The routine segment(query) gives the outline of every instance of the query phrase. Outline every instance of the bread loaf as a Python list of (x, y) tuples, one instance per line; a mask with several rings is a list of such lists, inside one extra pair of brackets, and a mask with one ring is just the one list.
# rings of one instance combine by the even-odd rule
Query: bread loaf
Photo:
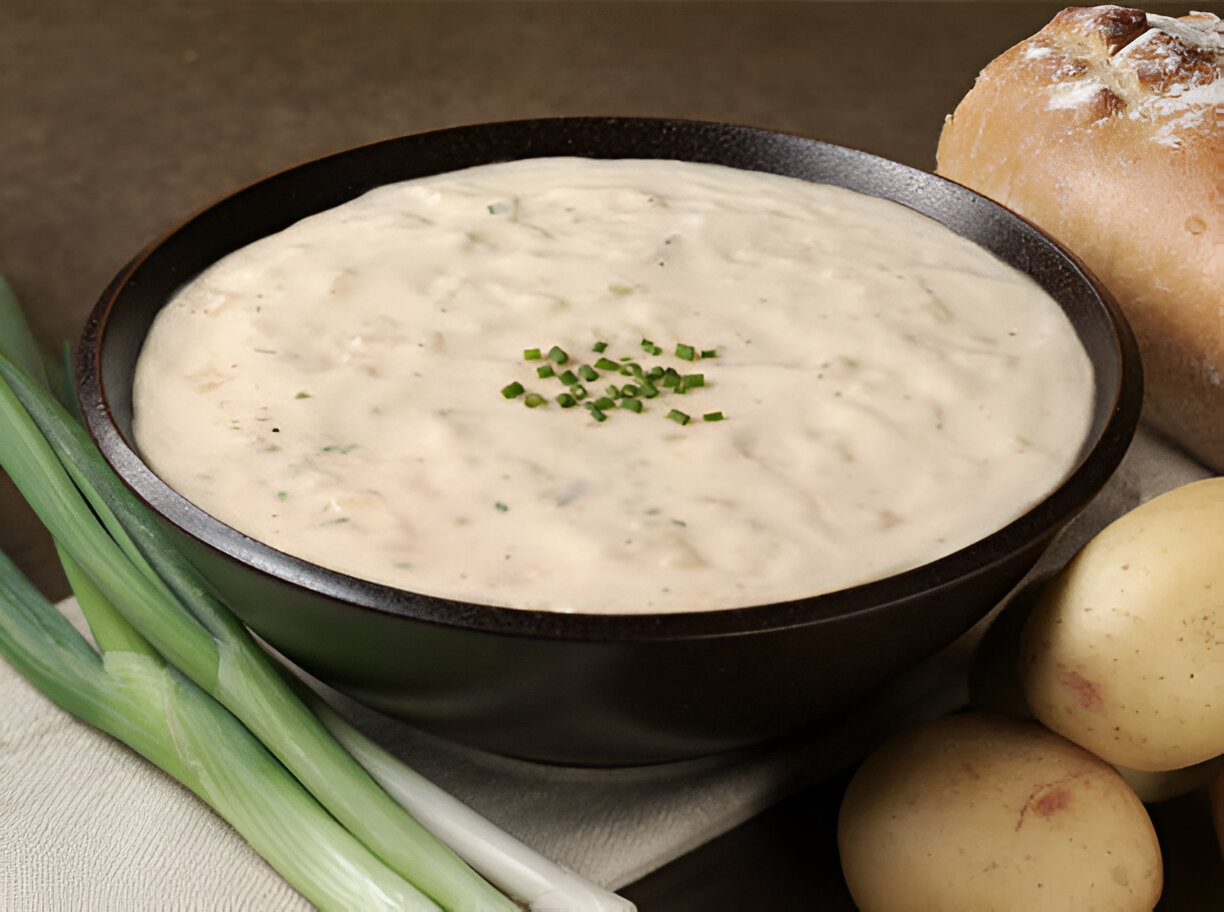
[(1216, 472), (1224, 472), (1224, 171), (1224, 26), (1216, 15), (1199, 12), (1175, 19), (1117, 6), (1064, 9), (1042, 30), (989, 63), (943, 127), (937, 154), (937, 172), (982, 193), (1033, 221), (1077, 255), (1115, 296), (1137, 336), (1145, 373), (1144, 418)]

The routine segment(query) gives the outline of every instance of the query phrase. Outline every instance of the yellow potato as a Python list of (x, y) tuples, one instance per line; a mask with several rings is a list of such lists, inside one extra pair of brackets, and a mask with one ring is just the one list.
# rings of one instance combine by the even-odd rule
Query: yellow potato
[(973, 711), (938, 719), (893, 738), (867, 759), (852, 778), (839, 815), (838, 836), (843, 874), (860, 912), (939, 912), (1025, 912), (1063, 910), (1070, 912), (1150, 912), (1163, 890), (1163, 867), (1156, 835), (1144, 806), (1111, 766), (1034, 722)]
[(1096, 535), (1049, 585), (1025, 625), (1019, 655), (1019, 671), (1025, 698), (1034, 716), (1045, 725), (1113, 764), (1145, 772), (1185, 768), (1224, 754), (1224, 478), (1212, 478), (1178, 487), (1132, 510)]

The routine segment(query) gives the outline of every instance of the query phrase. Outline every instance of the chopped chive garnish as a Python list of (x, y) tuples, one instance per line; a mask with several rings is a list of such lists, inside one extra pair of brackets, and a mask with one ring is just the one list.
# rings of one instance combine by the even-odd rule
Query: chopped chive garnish
[(495, 502), (494, 507), (498, 510), (504, 512), (508, 511), (509, 507), (505, 504), (501, 502)]
[(280, 501), (286, 500), (288, 496), (288, 492), (283, 490), (276, 492), (276, 499)]
[(304, 399), (311, 398), (311, 396), (308, 392), (300, 391), (293, 397), (296, 399)]
[[(680, 396), (707, 384), (704, 373), (686, 374), (660, 363), (645, 367), (630, 355), (614, 356), (603, 354), (609, 350), (608, 341), (598, 340), (592, 343), (592, 350), (600, 355), (592, 364), (574, 362), (571, 368), (561, 369), (560, 365), (572, 363), (569, 354), (557, 344), (546, 350), (538, 348), (523, 349), (523, 359), (531, 361), (549, 360), (535, 369), (539, 379), (556, 377), (568, 389), (553, 398), (563, 408), (572, 408), (582, 402), (596, 420), (605, 421), (608, 409), (625, 408), (636, 413), (644, 411), (644, 399), (652, 399), (669, 392)], [(545, 396), (527, 391), (521, 382), (512, 382), (501, 390), (506, 399), (522, 397), (528, 407), (535, 408), (548, 404)], [(717, 349), (700, 349), (685, 343), (676, 343), (673, 354), (682, 361), (694, 361), (717, 356)], [(589, 392), (584, 383), (596, 382), (603, 371), (631, 378), (632, 382), (607, 385), (605, 393)], [(665, 417), (682, 425), (691, 423), (694, 419), (683, 411), (672, 409)], [(642, 337), (640, 344), (643, 350), (654, 356), (662, 354), (664, 350), (649, 338)], [(724, 421), (723, 412), (706, 412), (700, 418), (705, 421)], [(300, 393), (298, 398), (305, 398), (308, 394)]]

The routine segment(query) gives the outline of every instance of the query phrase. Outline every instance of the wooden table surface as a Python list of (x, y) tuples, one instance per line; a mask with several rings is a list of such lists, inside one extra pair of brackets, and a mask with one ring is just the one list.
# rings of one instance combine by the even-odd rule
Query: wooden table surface
[[(240, 185), (307, 158), (394, 135), (471, 122), (569, 114), (674, 116), (752, 124), (849, 145), (930, 170), (941, 124), (986, 62), (1048, 21), (1061, 4), (946, 2), (580, 2), (360, 0), (107, 0), (3, 0), (0, 17), (0, 268), (24, 304), (39, 338), (50, 347), (74, 341), (93, 302), (126, 260), (186, 216)], [(650, 912), (733, 909), (851, 908), (828, 855), (839, 782), (795, 799), (627, 891)], [(51, 598), (68, 594), (48, 540), (5, 478), (0, 478), (0, 544)], [(1171, 844), (1186, 844), (1177, 863), (1206, 873), (1190, 887), (1171, 885), (1168, 910), (1215, 909), (1224, 903), (1218, 856), (1205, 837), (1205, 809), (1193, 803), (1175, 816)], [(1188, 9), (1160, 3), (1148, 9), (1180, 15)]]

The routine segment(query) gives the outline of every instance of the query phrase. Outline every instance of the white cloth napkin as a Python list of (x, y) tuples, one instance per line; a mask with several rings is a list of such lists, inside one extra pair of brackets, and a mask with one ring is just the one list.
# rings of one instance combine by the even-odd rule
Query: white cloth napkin
[[(188, 791), (117, 742), (64, 714), (0, 661), (0, 912), (42, 910), (303, 910), (311, 908), (222, 821)], [(987, 619), (942, 653), (908, 674), (845, 722), (800, 734), (775, 744), (731, 755), (643, 768), (596, 770), (543, 766), (479, 753), (427, 735), (331, 694), (333, 701), (369, 735), (421, 772), (516, 836), (563, 865), (615, 890), (737, 825), (786, 796), (847, 766), (883, 735), (903, 725), (956, 708), (966, 701), (965, 667)], [(1142, 429), (1117, 474), (1093, 504), (1058, 537), (1033, 574), (1058, 565), (1110, 520), (1160, 492), (1211, 473)], [(77, 625), (84, 625), (71, 599), (60, 607)]]

